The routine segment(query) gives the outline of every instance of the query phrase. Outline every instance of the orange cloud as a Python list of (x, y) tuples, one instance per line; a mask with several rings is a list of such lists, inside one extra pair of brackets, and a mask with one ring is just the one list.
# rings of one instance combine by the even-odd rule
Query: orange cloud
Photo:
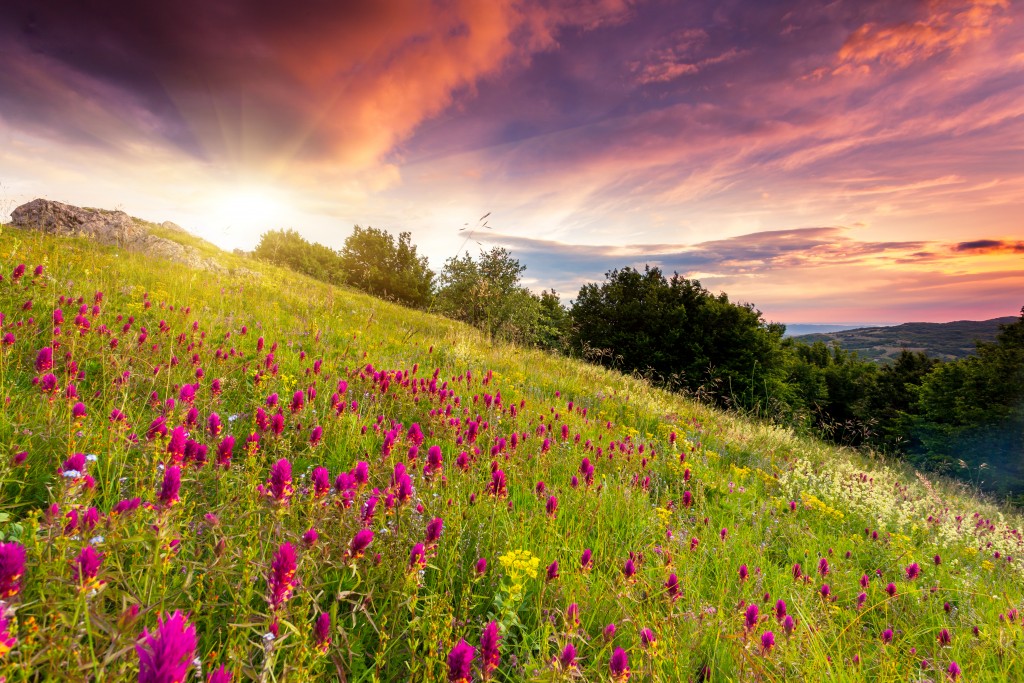
[(1002, 13), (1010, 7), (1008, 0), (934, 0), (927, 5), (928, 15), (918, 21), (887, 25), (866, 23), (850, 35), (838, 53), (840, 64), (834, 73), (844, 73), (859, 70), (871, 71), (873, 65), (901, 68), (944, 52), (954, 52), (969, 44), (990, 35), (994, 28), (1012, 21)]

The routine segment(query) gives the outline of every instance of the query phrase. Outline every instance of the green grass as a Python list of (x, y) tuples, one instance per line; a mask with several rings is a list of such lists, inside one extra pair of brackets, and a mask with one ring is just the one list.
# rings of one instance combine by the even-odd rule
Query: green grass
[[(488, 621), (501, 624), (501, 663), (491, 680), (607, 680), (613, 648), (627, 650), (634, 680), (697, 680), (703, 670), (713, 680), (943, 680), (952, 660), (963, 669), (963, 680), (1011, 680), (1024, 664), (1021, 618), (1007, 616), (1023, 606), (1021, 519), (950, 482), (924, 480), (900, 467), (717, 411), (613, 372), (537, 351), (487, 341), (473, 328), (238, 258), (260, 278), (214, 275), (75, 240), (58, 240), (6, 228), (0, 235), (0, 312), (15, 341), (0, 353), (0, 520), (0, 535), (25, 547), (28, 559), (20, 591), (9, 597), (9, 631), (18, 641), (0, 660), (6, 681), (139, 679), (135, 642), (160, 616), (180, 609), (196, 629), (203, 678), (222, 664), (239, 680), (437, 681), (447, 678), (447, 654), (461, 638), (476, 646)], [(168, 508), (157, 504), (163, 469), (171, 464), (166, 438), (146, 439), (148, 425), (163, 413), (170, 429), (187, 421), (188, 405), (165, 406), (203, 368), (190, 437), (209, 448), (208, 465), (182, 465), (181, 501)], [(336, 492), (317, 500), (308, 491), (313, 466), (326, 466), (334, 476), (368, 461), (371, 481), (353, 494), (350, 508)], [(66, 388), (73, 360), (85, 376), (74, 381), (87, 415), (74, 421), (71, 401), (40, 391), (36, 352), (56, 341), (54, 376)], [(407, 429), (417, 422), (426, 436), (411, 472), (413, 499), (388, 511), (384, 505), (395, 462), (408, 461)], [(297, 587), (275, 611), (267, 601), (270, 562), (284, 541), (298, 549)], [(295, 494), (285, 507), (256, 491), (281, 457), (292, 462)], [(367, 554), (355, 561), (346, 552), (373, 486), (382, 490)], [(262, 432), (258, 451), (243, 448), (270, 393), (279, 393), (285, 430)], [(423, 569), (408, 569), (410, 552), (434, 516), (444, 519), (444, 531)], [(92, 490), (62, 478), (59, 464), (74, 453), (94, 454)], [(89, 543), (104, 556), (95, 581), (82, 590), (71, 563)], [(537, 577), (504, 567), (499, 558), (520, 549), (537, 558)], [(65, 531), (66, 514), (94, 507), (100, 513), (95, 528)], [(75, 329), (79, 295), (91, 310), (97, 291), (104, 294), (86, 335)], [(312, 626), (321, 612), (331, 615), (331, 643), (324, 653), (316, 645)], [(443, 450), (443, 478), (422, 475), (427, 449), (435, 444)], [(330, 399), (342, 378), (358, 408), (337, 414)], [(238, 440), (228, 469), (215, 466), (217, 445), (229, 433)], [(551, 662), (568, 642), (578, 650), (578, 668), (563, 672)], [(789, 637), (770, 615), (781, 598), (797, 623)], [(492, 459), (507, 476), (507, 495), (490, 496)], [(137, 496), (152, 504), (122, 515), (108, 514), (119, 501)], [(294, 414), (288, 407), (293, 394), (314, 385), (317, 396)], [(752, 602), (767, 616), (747, 631), (743, 613)], [(203, 427), (213, 411), (223, 420), (224, 433), (212, 437)], [(670, 572), (679, 576), (680, 596), (672, 601), (663, 587)], [(391, 454), (381, 453), (386, 430), (401, 425)], [(594, 483), (587, 487), (579, 470), (585, 456), (595, 467)], [(628, 581), (621, 571), (631, 552), (637, 554), (637, 574)], [(465, 424), (486, 421), (474, 444), (467, 443)], [(580, 626), (566, 625), (565, 613), (571, 603), (579, 605)], [(593, 569), (582, 570), (578, 559), (585, 548), (593, 550)], [(776, 648), (763, 654), (760, 635), (774, 631)], [(312, 526), (320, 535), (315, 547), (305, 547), (301, 537)], [(653, 649), (639, 643), (643, 627), (658, 635)], [(61, 336), (53, 337), (53, 309), (64, 313)], [(856, 607), (862, 574), (870, 577), (863, 606)], [(547, 495), (558, 496), (557, 516), (545, 513)], [(544, 569), (556, 560), (560, 576), (546, 582)], [(321, 444), (308, 443), (314, 424), (324, 429)], [(924, 570), (914, 581), (904, 575), (912, 561)], [(795, 562), (814, 579), (793, 581)], [(472, 457), (465, 472), (455, 464), (463, 450)], [(19, 262), (29, 267), (17, 283), (10, 274)], [(114, 408), (125, 413), (125, 426), (108, 419)], [(827, 577), (816, 574), (822, 556), (831, 564)], [(944, 627), (953, 637), (947, 648), (936, 639)], [(618, 627), (612, 642), (601, 634), (609, 622)], [(489, 562), (482, 577), (473, 568), (481, 556)], [(820, 598), (821, 583), (830, 584), (833, 600)], [(886, 627), (894, 630), (892, 644), (880, 641)]]

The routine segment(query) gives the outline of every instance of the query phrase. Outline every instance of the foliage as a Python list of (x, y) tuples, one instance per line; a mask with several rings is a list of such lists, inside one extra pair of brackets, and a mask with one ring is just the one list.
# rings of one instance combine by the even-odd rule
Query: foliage
[(432, 292), (434, 273), (428, 268), (426, 256), (417, 256), (417, 247), (411, 243), (410, 232), (401, 232), (396, 242), (393, 235), (383, 230), (370, 227), (364, 229), (357, 225), (346, 239), (340, 253), (342, 270), (348, 283), (370, 294), (418, 308), (424, 308), (429, 304)]
[(911, 670), (938, 681), (961, 669), (965, 680), (1012, 680), (1024, 662), (1022, 518), (941, 480), (929, 480), (767, 424), (723, 413), (616, 372), (522, 346), (490, 342), (470, 327), (257, 263), (258, 280), (206, 273), (88, 243), (6, 230), (0, 236), (0, 390), (7, 400), (0, 414), (0, 601), (0, 675), (10, 683), (53, 680), (207, 680), (222, 665), (236, 680), (438, 681), (452, 678), (452, 662), (476, 681), (496, 662), (491, 681), (607, 680), (613, 656), (639, 680), (905, 680)]
[(296, 272), (333, 284), (339, 284), (345, 281), (345, 273), (341, 257), (334, 250), (319, 243), (311, 243), (294, 230), (274, 230), (264, 233), (254, 251), (255, 257), (276, 265), (288, 268)]
[(780, 347), (782, 326), (766, 324), (753, 306), (732, 304), (724, 293), (714, 297), (697, 282), (675, 275), (667, 279), (658, 268), (647, 267), (643, 273), (628, 267), (607, 272), (605, 283), (584, 285), (570, 312), (573, 324), (572, 347), (583, 356), (626, 371), (649, 372), (666, 384), (709, 395), (719, 404), (747, 408), (762, 407), (788, 393), (784, 380), (784, 357)]

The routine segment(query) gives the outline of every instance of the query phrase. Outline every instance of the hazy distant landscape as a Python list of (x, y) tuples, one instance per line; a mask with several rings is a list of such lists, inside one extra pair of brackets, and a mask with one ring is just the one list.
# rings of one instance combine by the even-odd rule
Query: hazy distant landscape
[(952, 360), (963, 358), (976, 352), (976, 341), (990, 343), (994, 341), (1001, 325), (1007, 325), (1014, 321), (1014, 317), (1003, 317), (982, 321), (958, 321), (946, 323), (910, 323), (881, 327), (861, 327), (847, 328), (835, 331), (806, 331), (798, 324), (790, 336), (805, 343), (823, 342), (837, 344), (845, 350), (854, 351), (862, 358), (884, 363), (891, 362), (903, 351), (920, 352), (941, 360)]

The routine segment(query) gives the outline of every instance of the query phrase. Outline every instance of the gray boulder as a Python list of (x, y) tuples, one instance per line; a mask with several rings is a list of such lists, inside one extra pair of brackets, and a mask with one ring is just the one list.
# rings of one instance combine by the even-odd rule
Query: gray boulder
[[(13, 225), (25, 229), (37, 229), (49, 234), (65, 237), (85, 237), (107, 245), (114, 245), (127, 250), (141, 252), (199, 269), (215, 272), (225, 272), (224, 268), (216, 260), (205, 257), (195, 248), (153, 235), (138, 221), (122, 211), (112, 211), (78, 207), (44, 199), (35, 199), (16, 208), (11, 215)], [(186, 232), (169, 221), (161, 226)]]

